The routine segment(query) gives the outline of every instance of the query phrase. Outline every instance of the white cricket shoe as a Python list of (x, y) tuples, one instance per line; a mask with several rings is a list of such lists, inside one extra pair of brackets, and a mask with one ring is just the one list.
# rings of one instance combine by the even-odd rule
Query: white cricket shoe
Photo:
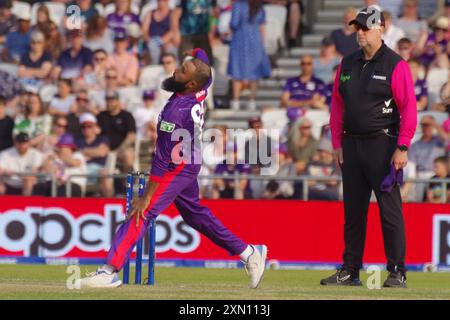
[(79, 288), (115, 288), (121, 286), (123, 282), (119, 278), (118, 273), (115, 272), (111, 273), (99, 267), (96, 272), (88, 273), (86, 277), (78, 280)]
[(253, 252), (246, 261), (242, 261), (245, 265), (245, 269), (247, 273), (250, 277), (250, 289), (256, 289), (259, 285), (262, 279), (265, 269), (267, 255), (268, 249), (266, 245), (249, 245), (253, 248)]

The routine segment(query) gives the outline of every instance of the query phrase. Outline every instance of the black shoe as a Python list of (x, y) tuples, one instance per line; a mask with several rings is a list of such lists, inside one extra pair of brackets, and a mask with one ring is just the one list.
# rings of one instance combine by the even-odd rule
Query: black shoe
[(397, 271), (398, 272), (391, 272), (386, 280), (383, 285), (383, 287), (388, 288), (407, 288), (406, 281), (406, 275), (402, 273)]
[(362, 284), (359, 278), (351, 274), (351, 273), (344, 269), (339, 269), (336, 273), (329, 277), (321, 280), (320, 283), (322, 285), (328, 285), (347, 286), (362, 286)]

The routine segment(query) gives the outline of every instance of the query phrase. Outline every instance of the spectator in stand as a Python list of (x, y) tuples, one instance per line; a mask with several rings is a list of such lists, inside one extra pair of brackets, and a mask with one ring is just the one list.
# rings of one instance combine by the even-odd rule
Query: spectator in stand
[(412, 41), (408, 38), (402, 38), (397, 42), (397, 46), (395, 51), (406, 61), (409, 61), (413, 56), (414, 45), (413, 45)]
[(207, 53), (210, 63), (213, 63), (212, 51), (209, 39), (210, 23), (210, 16), (213, 10), (214, 2), (213, 0), (198, 0), (194, 1), (184, 0), (179, 0), (177, 7), (174, 11), (171, 18), (171, 28), (173, 33), (175, 45), (179, 47), (179, 56), (182, 57), (185, 52), (190, 51), (195, 48), (201, 48)]
[[(106, 162), (109, 151), (109, 141), (107, 137), (99, 135), (100, 131), (98, 126), (96, 117), (92, 114), (88, 113), (84, 113), (80, 118), (80, 124), (83, 133), (81, 138), (76, 140), (76, 145), (86, 160), (87, 166), (87, 174), (101, 176), (107, 173), (105, 167)], [(108, 197), (113, 196), (113, 186), (110, 181), (110, 179), (100, 178), (100, 189), (102, 195)], [(88, 184), (96, 184), (98, 179), (88, 178)]]
[(106, 104), (105, 95), (108, 90), (116, 91), (119, 89), (118, 80), (118, 73), (116, 67), (110, 67), (108, 66), (105, 73), (104, 82), (103, 86), (99, 89), (95, 90), (89, 90), (89, 97), (93, 104), (97, 110), (102, 110), (102, 111), (106, 109)]
[(450, 202), (450, 183), (446, 183), (446, 194), (444, 196), (444, 191), (443, 184), (440, 182), (433, 182), (434, 179), (448, 179), (450, 178), (448, 158), (444, 156), (434, 159), (434, 174), (431, 178), (431, 180), (428, 185), (424, 201), (431, 203), (442, 203), (442, 199), (443, 195), (446, 203)]
[[(67, 5), (68, 8), (72, 5), (78, 6), (80, 10), (81, 19), (82, 25), (82, 30), (85, 30), (87, 26), (95, 17), (99, 16), (99, 13), (95, 7), (93, 1), (91, 0), (76, 0), (74, 1), (70, 1)], [(66, 19), (70, 14), (68, 11)], [(64, 25), (68, 25), (66, 21)]]
[(109, 66), (114, 66), (117, 71), (118, 82), (117, 82), (120, 87), (125, 86), (134, 85), (137, 81), (139, 69), (139, 64), (137, 58), (131, 53), (127, 52), (128, 44), (128, 37), (125, 32), (119, 32), (115, 34), (114, 39), (115, 48), (113, 53), (108, 56), (107, 62)]
[(264, 48), (265, 28), (265, 11), (260, 0), (245, 1), (241, 0), (233, 4), (231, 23), (231, 28), (233, 32), (230, 48), (230, 52), (228, 68), (228, 73), (233, 80), (233, 99), (230, 106), (234, 110), (240, 110), (240, 104), (239, 100), (244, 86), (250, 87), (251, 92), (248, 107), (251, 111), (256, 109), (256, 100), (258, 81), (262, 78), (270, 76), (271, 72), (270, 62)]
[(408, 62), (411, 72), (414, 83), (414, 86), (417, 103), (417, 107), (418, 111), (422, 111), (427, 109), (428, 103), (428, 92), (427, 85), (425, 80), (419, 78), (419, 73), (421, 69), (422, 65), (418, 59), (411, 58)]
[(5, 97), (7, 101), (11, 101), (11, 104), (15, 104), (14, 100), (17, 99), (18, 96), (25, 91), (22, 83), (16, 77), (12, 75), (8, 72), (1, 70), (0, 71), (0, 95), (1, 95)]
[(176, 54), (178, 49), (174, 41), (174, 34), (171, 28), (171, 19), (173, 12), (170, 8), (167, 0), (160, 0), (156, 9), (154, 10), (150, 10), (146, 15), (143, 21), (142, 26), (143, 38), (149, 49), (151, 57), (151, 64), (160, 64), (160, 58), (162, 53), (168, 52)]
[(140, 24), (139, 17), (135, 14), (131, 12), (131, 4), (132, 4), (131, 0), (115, 0), (115, 12), (108, 15), (107, 18), (108, 27), (115, 33), (126, 33), (127, 27), (130, 24), (134, 22)]
[(296, 176), (296, 167), (288, 153), (286, 145), (281, 144), (279, 147), (278, 154), (279, 168), (275, 175), (278, 178), (277, 181), (273, 180), (266, 185), (266, 189), (262, 197), (262, 198), (267, 199), (291, 199), (294, 193), (294, 185), (293, 181), (283, 180), (285, 178)]
[(67, 116), (59, 115), (53, 118), (52, 128), (50, 134), (45, 136), (42, 146), (41, 151), (45, 157), (50, 154), (54, 154), (54, 149), (57, 143), (63, 135), (67, 133), (68, 125), (68, 121), (66, 117)]
[(45, 113), (42, 101), (40, 97), (37, 93), (29, 93), (25, 108), (24, 114), (18, 114), (15, 119), (15, 125), (13, 133), (16, 134), (23, 132), (27, 133), (31, 147), (39, 149), (41, 148), (46, 136), (50, 133), (52, 121), (52, 118), (49, 114)]
[(75, 97), (72, 93), (72, 81), (69, 79), (59, 79), (57, 84), (58, 90), (56, 95), (52, 99), (49, 104), (48, 111), (49, 115), (66, 115), (75, 110)]
[(399, 40), (405, 37), (405, 33), (402, 29), (398, 27), (393, 23), (393, 19), (391, 13), (388, 11), (383, 11), (382, 14), (384, 18), (385, 22), (385, 27), (384, 32), (383, 39), (386, 45), (393, 50), (396, 50), (397, 44)]
[(2, 0), (0, 3), (0, 45), (1, 45), (5, 44), (6, 40), (6, 35), (11, 32), (16, 28), (17, 22), (17, 18), (12, 12), (12, 0)]
[(31, 35), (31, 50), (21, 57), (18, 73), (19, 77), (23, 79), (36, 80), (40, 82), (39, 88), (43, 84), (41, 81), (45, 81), (49, 78), (52, 67), (52, 58), (50, 53), (45, 51), (45, 39), (44, 34), (39, 31), (33, 31)]
[(292, 129), (289, 133), (288, 142), (288, 151), (293, 160), (296, 165), (296, 170), (298, 175), (301, 175), (305, 173), (305, 170), (308, 163), (313, 161), (318, 142), (312, 134), (312, 124), (310, 120), (305, 117), (298, 120), (295, 124)]
[(99, 50), (103, 50), (108, 53), (112, 53), (114, 49), (113, 35), (112, 31), (108, 28), (106, 18), (99, 15), (96, 15), (90, 20), (87, 26), (86, 33), (86, 38), (83, 45), (93, 51)]
[(0, 175), (5, 176), (0, 179), (0, 194), (30, 196), (33, 188), (36, 182), (36, 178), (32, 176), (19, 176), (16, 174), (33, 173), (37, 173), (42, 164), (42, 154), (37, 150), (30, 146), (29, 137), (26, 133), (20, 133), (14, 137), (14, 146), (0, 152)]
[(83, 34), (81, 30), (77, 29), (73, 29), (68, 32), (68, 36), (72, 45), (67, 49), (62, 52), (53, 71), (53, 79), (65, 78), (70, 79), (80, 79), (86, 74), (92, 73), (92, 51), (89, 49), (83, 46)]
[[(433, 109), (438, 111), (450, 113), (450, 71), (448, 75), (448, 80), (442, 87), (440, 91), (440, 96), (441, 102), (437, 103), (433, 106)], [(450, 121), (446, 119), (446, 123), (448, 123), (448, 132), (450, 132)]]
[(59, 30), (57, 26), (54, 22), (51, 22), (47, 33), (44, 33), (46, 39), (45, 46), (45, 51), (50, 52), (54, 63), (57, 62), (61, 54), (65, 47), (65, 41), (61, 34), (60, 34)]
[(32, 28), (33, 31), (39, 31), (44, 34), (46, 34), (49, 32), (52, 22), (50, 16), (50, 12), (48, 7), (44, 4), (43, 4), (38, 7), (38, 8), (36, 12), (37, 21), (35, 25)]
[(330, 37), (324, 37), (321, 44), (321, 48), (319, 57), (313, 59), (314, 76), (319, 79), (324, 83), (329, 83), (332, 79), (333, 68), (340, 63), (340, 58), (336, 52), (336, 48), (333, 42)]
[(426, 21), (420, 18), (418, 12), (418, 0), (404, 0), (403, 7), (403, 16), (396, 20), (396, 25), (400, 28), (405, 32), (407, 38), (411, 39), (412, 43), (417, 43), (420, 39), (427, 36), (427, 29), (428, 29)]
[[(317, 150), (319, 155), (317, 161), (313, 161), (308, 164), (306, 170), (307, 174), (312, 177), (330, 177), (336, 175), (338, 170), (336, 166), (336, 163), (333, 158), (333, 150), (330, 139), (322, 139), (317, 146)], [(327, 200), (329, 201), (338, 200), (339, 196), (339, 181), (334, 180), (334, 181), (309, 180), (308, 182), (309, 200)]]
[(72, 112), (67, 115), (68, 125), (68, 131), (76, 140), (82, 136), (82, 131), (79, 123), (81, 115), (85, 113), (91, 113), (96, 115), (100, 112), (96, 107), (96, 105), (90, 101), (89, 94), (86, 89), (81, 89), (76, 92), (75, 104)]
[[(435, 158), (445, 155), (445, 142), (441, 137), (434, 134), (434, 130), (438, 131), (440, 128), (433, 117), (428, 115), (422, 117), (420, 123), (422, 130), (422, 136), (419, 140), (412, 144), (409, 153), (409, 158), (416, 166), (417, 176), (418, 178), (429, 179), (433, 174), (433, 162)], [(419, 202), (423, 200), (425, 185), (421, 183), (415, 185), (415, 193), (416, 197), (415, 201)]]
[(133, 169), (134, 157), (134, 146), (136, 138), (136, 124), (132, 114), (125, 110), (122, 110), (119, 99), (118, 93), (114, 91), (107, 91), (105, 96), (107, 109), (99, 114), (97, 117), (99, 126), (101, 129), (101, 134), (109, 139), (110, 143), (110, 150), (117, 152), (118, 163), (120, 163), (122, 167), (122, 172), (127, 172)]
[(331, 36), (330, 36), (335, 45), (337, 51), (341, 56), (345, 56), (355, 51), (359, 48), (358, 44), (356, 40), (356, 34), (354, 26), (349, 25), (349, 22), (355, 19), (357, 14), (357, 10), (352, 7), (348, 7), (345, 11), (343, 19), (344, 24), (343, 28), (332, 31)]
[(127, 26), (127, 33), (129, 40), (128, 52), (134, 55), (138, 60), (139, 66), (145, 66), (149, 64), (149, 57), (148, 50), (146, 50), (140, 25), (136, 23), (133, 23)]
[(90, 90), (95, 89), (104, 89), (106, 85), (106, 73), (108, 69), (108, 53), (103, 49), (98, 49), (94, 51), (93, 56), (93, 69), (94, 75), (96, 82), (94, 86), (90, 88)]
[(142, 97), (143, 101), (143, 105), (139, 107), (134, 111), (133, 116), (136, 122), (137, 136), (139, 139), (143, 139), (146, 135), (146, 130), (148, 130), (147, 126), (149, 122), (157, 122), (158, 114), (155, 108), (155, 92), (152, 90), (145, 90)]
[(178, 65), (176, 55), (171, 53), (164, 53), (161, 57), (161, 61), (163, 68), (163, 70), (158, 77), (157, 86), (151, 89), (157, 90), (157, 99), (155, 103), (155, 107), (158, 112), (161, 111), (165, 104), (172, 94), (171, 92), (162, 89), (162, 84), (164, 80), (172, 76), (174, 72)]
[(21, 57), (29, 51), (30, 47), (30, 40), (31, 30), (30, 26), (31, 14), (29, 11), (24, 10), (17, 13), (18, 24), (17, 31), (13, 31), (6, 34), (6, 45), (2, 52), (2, 60), (15, 63), (19, 62)]
[[(441, 94), (442, 88), (445, 84), (450, 75), (449, 73), (450, 63), (449, 59), (446, 53), (441, 53), (437, 55), (435, 60), (429, 67), (426, 75), (426, 79), (428, 88), (429, 98), (429, 104), (432, 110), (439, 110), (440, 107), (439, 104), (442, 103), (441, 99)], [(439, 111), (445, 111), (444, 109)]]
[(448, 40), (447, 36), (450, 24), (449, 18), (445, 17), (439, 17), (435, 23), (433, 27), (433, 33), (429, 34), (426, 38), (424, 37), (418, 42), (416, 51), (425, 67), (428, 67), (435, 59), (437, 55), (446, 51)]
[[(82, 153), (77, 151), (77, 146), (75, 145), (73, 137), (69, 134), (65, 134), (60, 139), (55, 146), (55, 153), (47, 156), (42, 165), (42, 172), (51, 175), (55, 178), (57, 186), (57, 197), (66, 197), (67, 188), (66, 190), (67, 184), (70, 183), (71, 197), (81, 197), (85, 188), (86, 182), (86, 178), (82, 177), (75, 177), (70, 179), (70, 182), (68, 182), (69, 176), (74, 175), (87, 175), (86, 162)], [(35, 185), (33, 189), (33, 195), (44, 196), (51, 196), (52, 188), (52, 184), (50, 180), (45, 182), (40, 182)]]
[(313, 59), (311, 55), (305, 55), (301, 60), (301, 75), (287, 80), (283, 88), (283, 92), (281, 98), (281, 105), (287, 108), (288, 114), (297, 111), (295, 109), (301, 109), (300, 115), (304, 113), (308, 109), (321, 109), (326, 110), (327, 108), (325, 97), (323, 96), (324, 84), (322, 81), (314, 76), (314, 72)]
[(249, 183), (248, 179), (240, 179), (236, 191), (235, 188), (235, 182), (233, 178), (229, 179), (225, 178), (236, 174), (243, 175), (249, 175), (251, 170), (250, 165), (246, 164), (241, 164), (237, 162), (238, 156), (237, 148), (234, 148), (234, 157), (232, 163), (228, 163), (226, 159), (224, 162), (217, 165), (214, 174), (224, 176), (224, 178), (216, 178), (213, 182), (213, 190), (212, 199), (240, 199), (249, 198)]
[(328, 105), (328, 110), (330, 109), (331, 105), (332, 94), (334, 83), (336, 76), (337, 70), (339, 66), (340, 65), (335, 65), (333, 68), (331, 78), (331, 82), (325, 85), (324, 89), (323, 94), (325, 96), (326, 102), (327, 107)]
[(13, 139), (12, 135), (14, 126), (14, 121), (10, 116), (6, 114), (6, 101), (5, 97), (1, 96), (0, 97), (0, 152), (4, 150), (13, 146)]
[(254, 165), (258, 168), (258, 174), (267, 175), (271, 173), (271, 168), (273, 168), (272, 158), (272, 154), (273, 150), (276, 146), (276, 144), (271, 137), (267, 135), (264, 129), (262, 121), (260, 117), (250, 118), (248, 122), (249, 127), (252, 131), (250, 137), (246, 140), (245, 146), (244, 161), (249, 164)]

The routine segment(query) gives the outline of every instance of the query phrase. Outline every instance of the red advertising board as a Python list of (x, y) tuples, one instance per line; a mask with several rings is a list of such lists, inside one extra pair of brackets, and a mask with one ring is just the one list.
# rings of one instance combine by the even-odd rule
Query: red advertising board
[[(124, 201), (115, 199), (12, 197), (0, 197), (0, 256), (28, 256), (82, 258), (95, 258), (100, 259), (105, 257), (115, 230), (124, 217)], [(327, 202), (232, 200), (203, 201), (221, 221), (246, 242), (259, 244), (264, 242), (269, 248), (269, 258), (284, 262), (307, 263), (340, 263), (343, 249), (343, 204), (339, 202)], [(404, 213), (407, 236), (407, 264), (422, 264), (430, 262), (445, 265), (450, 263), (450, 205), (428, 204), (404, 204)], [(170, 206), (158, 219), (157, 230), (157, 247), (158, 259), (183, 259), (228, 260), (233, 259), (223, 250), (183, 223), (174, 206)], [(369, 211), (366, 246), (364, 263), (385, 263), (381, 228), (377, 205), (371, 204)]]

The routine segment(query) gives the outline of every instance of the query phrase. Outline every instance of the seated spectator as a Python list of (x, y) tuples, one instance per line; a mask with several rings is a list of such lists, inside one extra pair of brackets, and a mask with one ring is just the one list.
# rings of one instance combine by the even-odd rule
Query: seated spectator
[(412, 42), (410, 39), (406, 38), (401, 38), (397, 43), (396, 50), (395, 50), (405, 61), (409, 61), (413, 56), (413, 51), (414, 47)]
[(356, 33), (354, 27), (349, 25), (349, 22), (356, 18), (357, 14), (357, 10), (352, 7), (345, 9), (345, 11), (343, 20), (344, 24), (343, 28), (339, 29), (333, 31), (330, 36), (332, 40), (335, 45), (337, 51), (341, 56), (345, 56), (359, 49), (359, 46), (356, 39)]
[(118, 79), (118, 73), (116, 67), (107, 67), (105, 74), (104, 81), (104, 87), (94, 90), (89, 90), (89, 97), (95, 107), (99, 110), (106, 110), (106, 104), (105, 95), (107, 91), (115, 91), (119, 88)]
[(324, 95), (326, 100), (326, 104), (330, 110), (331, 106), (332, 94), (334, 83), (339, 65), (335, 65), (333, 68), (331, 78), (331, 82), (325, 85), (324, 89), (323, 94)]
[(294, 185), (293, 181), (283, 180), (285, 178), (296, 176), (296, 167), (288, 153), (286, 145), (280, 145), (278, 153), (279, 168), (277, 172), (274, 176), (277, 176), (277, 181), (273, 180), (268, 183), (264, 192), (262, 198), (267, 199), (291, 199), (294, 193)]
[(384, 18), (385, 22), (385, 27), (383, 37), (384, 42), (390, 49), (395, 50), (396, 50), (397, 44), (399, 40), (405, 37), (405, 32), (400, 28), (393, 23), (392, 14), (388, 11), (383, 11), (382, 14)]
[(301, 175), (305, 173), (305, 171), (307, 164), (313, 161), (315, 152), (317, 148), (318, 141), (313, 137), (312, 132), (312, 124), (310, 120), (304, 117), (298, 120), (295, 124), (292, 129), (289, 133), (288, 142), (288, 151), (293, 160), (296, 165), (297, 175)]
[(134, 146), (136, 138), (136, 124), (132, 114), (127, 111), (122, 109), (120, 104), (118, 92), (113, 91), (107, 91), (105, 96), (107, 109), (99, 114), (97, 117), (99, 126), (101, 130), (101, 135), (106, 136), (110, 142), (110, 150), (117, 152), (118, 163), (121, 165), (122, 172), (127, 172), (133, 170), (134, 158)]
[[(82, 137), (75, 141), (80, 152), (83, 154), (87, 164), (87, 175), (96, 175), (100, 176), (107, 173), (105, 167), (106, 162), (109, 150), (109, 141), (107, 137), (99, 136), (100, 130), (98, 126), (96, 117), (92, 114), (88, 113), (84, 113), (80, 118), (80, 123), (83, 133)], [(113, 186), (110, 182), (110, 179), (100, 178), (100, 189), (102, 195), (108, 197), (113, 195)], [(88, 178), (88, 184), (96, 184), (98, 179)]]
[(237, 163), (238, 156), (237, 147), (234, 150), (234, 157), (232, 163), (227, 163), (227, 159), (222, 163), (217, 165), (214, 174), (224, 176), (224, 178), (216, 178), (213, 182), (213, 188), (212, 199), (240, 199), (249, 198), (250, 194), (249, 185), (248, 179), (240, 179), (236, 190), (235, 185), (235, 180), (232, 178), (225, 178), (232, 176), (236, 174), (243, 175), (247, 175), (251, 172), (250, 165)]
[(116, 68), (118, 77), (118, 83), (119, 87), (133, 85), (136, 83), (138, 77), (139, 65), (137, 58), (132, 54), (127, 51), (128, 45), (128, 37), (125, 32), (115, 33), (114, 42), (115, 48), (113, 53), (108, 56), (107, 62), (109, 66), (113, 66)]
[(115, 0), (115, 12), (108, 15), (107, 18), (108, 27), (115, 33), (122, 32), (120, 33), (125, 33), (127, 29), (127, 25), (134, 22), (140, 24), (139, 17), (135, 14), (131, 12), (131, 0)]
[(82, 78), (86, 74), (92, 72), (92, 51), (89, 49), (83, 46), (83, 35), (81, 30), (74, 29), (69, 31), (68, 35), (70, 40), (71, 46), (62, 52), (53, 71), (53, 79), (63, 78), (74, 79)]
[(318, 57), (313, 60), (314, 74), (318, 79), (322, 80), (322, 82), (327, 83), (335, 79), (331, 79), (331, 77), (333, 72), (333, 68), (340, 63), (340, 59), (336, 52), (335, 46), (330, 37), (325, 37), (322, 41), (320, 53), (319, 57)]
[(41, 148), (46, 135), (50, 133), (52, 121), (52, 118), (49, 114), (45, 113), (42, 101), (39, 95), (35, 93), (29, 93), (27, 99), (24, 113), (17, 114), (15, 121), (14, 134), (17, 134), (21, 132), (27, 133), (29, 138), (29, 144), (33, 147), (39, 149)]
[(12, 135), (14, 126), (14, 121), (10, 116), (6, 114), (6, 101), (5, 97), (1, 96), (0, 97), (0, 152), (13, 146), (13, 139)]
[[(306, 169), (307, 174), (312, 177), (330, 177), (336, 175), (337, 172), (336, 163), (333, 158), (333, 150), (330, 139), (322, 139), (318, 145), (317, 149), (319, 156), (317, 161), (313, 161), (309, 163)], [(339, 189), (338, 191), (339, 181), (331, 181), (309, 180), (308, 182), (309, 200), (327, 200), (329, 201), (338, 200)]]
[(168, 1), (158, 1), (158, 5), (156, 9), (148, 12), (143, 21), (142, 26), (143, 38), (149, 49), (151, 57), (151, 64), (159, 64), (161, 54), (165, 52), (170, 52), (176, 54), (177, 48), (173, 40), (173, 33), (171, 29), (171, 20), (172, 10), (170, 9)]
[(6, 40), (6, 35), (14, 30), (17, 24), (17, 18), (12, 12), (12, 0), (4, 0), (0, 2), (0, 45), (1, 45), (5, 44)]
[(435, 60), (429, 67), (426, 77), (427, 84), (429, 97), (429, 104), (433, 110), (438, 110), (438, 104), (442, 102), (440, 98), (441, 96), (442, 88), (445, 84), (450, 76), (449, 73), (450, 62), (448, 57), (446, 53), (440, 53)]
[(50, 134), (46, 135), (42, 145), (41, 151), (45, 157), (54, 152), (54, 148), (61, 137), (67, 133), (68, 125), (68, 121), (66, 117), (67, 116), (59, 115), (54, 117)]
[[(433, 182), (434, 179), (449, 179), (450, 175), (448, 165), (448, 158), (444, 156), (434, 159), (434, 174), (431, 178), (431, 180), (427, 188), (425, 201), (431, 203), (443, 203), (442, 199), (444, 191), (442, 183), (438, 182)], [(450, 199), (450, 183), (446, 183), (446, 194), (444, 195), (445, 203), (448, 203)]]
[(267, 175), (274, 164), (272, 162), (272, 152), (275, 147), (275, 143), (270, 136), (267, 135), (263, 127), (263, 123), (259, 117), (249, 119), (249, 127), (252, 131), (250, 137), (246, 140), (245, 147), (244, 159), (245, 163), (253, 165), (257, 165), (258, 169), (258, 174)]
[(417, 107), (418, 111), (422, 111), (427, 109), (428, 103), (428, 91), (426, 81), (423, 79), (419, 79), (419, 73), (422, 66), (419, 60), (415, 59), (409, 59), (408, 62), (414, 82), (414, 86), (417, 103)]
[(155, 104), (156, 104), (156, 108), (159, 112), (164, 106), (172, 94), (171, 92), (162, 89), (162, 84), (164, 80), (172, 76), (174, 72), (178, 65), (176, 55), (171, 53), (164, 53), (161, 57), (161, 61), (163, 68), (163, 70), (158, 77), (157, 84), (156, 88), (151, 88), (158, 91), (156, 96), (157, 100)]
[(6, 101), (10, 101), (16, 98), (24, 92), (25, 92), (25, 89), (22, 83), (15, 77), (6, 71), (0, 70), (0, 94), (5, 97)]
[(90, 90), (94, 89), (96, 90), (105, 88), (105, 83), (106, 79), (105, 78), (108, 67), (107, 58), (108, 60), (108, 54), (105, 50), (101, 49), (98, 49), (94, 51), (93, 56), (93, 74), (92, 76), (95, 81), (95, 83), (93, 83), (89, 86)]
[(127, 32), (129, 43), (127, 51), (135, 56), (138, 60), (139, 66), (145, 66), (150, 64), (150, 59), (148, 51), (145, 49), (145, 45), (142, 34), (141, 26), (136, 23), (133, 23), (127, 26)]
[(85, 113), (91, 113), (95, 115), (98, 114), (99, 110), (96, 107), (90, 100), (89, 95), (87, 90), (81, 88), (76, 94), (75, 102), (74, 107), (71, 112), (67, 115), (68, 127), (68, 131), (76, 140), (82, 137), (82, 132), (80, 124), (80, 116)]
[[(448, 75), (448, 80), (442, 87), (440, 91), (440, 102), (435, 104), (432, 109), (439, 111), (448, 113), (450, 110), (450, 71)], [(449, 130), (450, 132), (450, 128), (449, 126)]]
[(75, 97), (72, 93), (72, 83), (71, 79), (59, 79), (57, 84), (58, 90), (56, 95), (52, 99), (49, 104), (48, 111), (49, 115), (67, 115), (75, 110)]
[(37, 173), (42, 164), (42, 154), (37, 150), (30, 146), (30, 139), (27, 133), (20, 133), (14, 136), (14, 146), (0, 152), (0, 175), (5, 177), (0, 179), (0, 194), (30, 196), (33, 188), (36, 182), (36, 177), (30, 176), (19, 176), (16, 174), (33, 173)]
[(157, 121), (150, 121), (145, 124), (144, 129), (144, 135), (141, 141), (140, 139), (138, 154), (139, 170), (142, 172), (150, 172), (151, 168), (151, 164), (154, 156), (156, 147), (157, 131)]
[[(422, 129), (422, 136), (419, 140), (412, 144), (408, 153), (409, 161), (413, 162), (416, 166), (417, 176), (418, 178), (429, 179), (433, 174), (433, 170), (434, 166), (433, 162), (437, 157), (445, 155), (445, 147), (443, 139), (439, 136), (435, 135), (434, 131), (440, 129), (433, 116), (423, 116), (420, 122), (420, 125)], [(419, 202), (423, 200), (425, 186), (420, 183), (415, 185), (416, 202)]]
[(36, 19), (37, 21), (35, 25), (33, 25), (32, 30), (41, 32), (43, 34), (47, 34), (50, 30), (52, 23), (52, 21), (50, 17), (50, 12), (48, 7), (44, 4), (43, 4), (38, 7), (38, 8), (36, 12)]
[(107, 28), (107, 22), (105, 18), (99, 15), (95, 15), (90, 21), (87, 26), (86, 34), (86, 38), (83, 45), (93, 51), (99, 50), (101, 49), (107, 52), (108, 54), (113, 52), (114, 48), (113, 38), (113, 34), (111, 30)]
[(18, 24), (17, 31), (13, 31), (6, 34), (6, 45), (2, 52), (2, 60), (17, 63), (21, 60), (19, 59), (28, 52), (30, 48), (30, 40), (31, 30), (30, 26), (31, 14), (29, 11), (19, 11), (17, 14)]
[(446, 17), (439, 17), (434, 26), (433, 27), (433, 33), (429, 34), (428, 37), (424, 37), (417, 45), (417, 55), (419, 55), (422, 63), (427, 68), (436, 58), (436, 52), (441, 53), (446, 52), (447, 45), (448, 41), (447, 35), (450, 23), (449, 19)]
[(48, 32), (44, 33), (46, 41), (45, 42), (45, 51), (49, 52), (51, 55), (54, 63), (57, 62), (61, 54), (65, 47), (65, 40), (63, 36), (61, 35), (57, 26), (54, 22), (51, 22), (49, 28)]
[(404, 0), (403, 7), (403, 16), (396, 20), (396, 25), (400, 28), (405, 32), (407, 38), (411, 39), (412, 42), (415, 43), (427, 35), (427, 29), (428, 29), (426, 21), (421, 19), (418, 12), (418, 0)]
[[(45, 38), (43, 34), (39, 31), (33, 31), (31, 35), (31, 50), (21, 57), (18, 73), (19, 77), (23, 79), (35, 80), (44, 81), (48, 79), (52, 68), (52, 58), (50, 53), (45, 51)], [(38, 88), (43, 84), (42, 81)]]
[(305, 55), (301, 60), (301, 74), (300, 76), (288, 79), (283, 88), (283, 93), (281, 97), (281, 105), (288, 108), (288, 113), (290, 108), (301, 108), (303, 112), (310, 108), (315, 109), (327, 109), (327, 105), (325, 103), (325, 98), (323, 94), (324, 83), (319, 79), (314, 76), (313, 58), (309, 55)]
[[(70, 184), (71, 193), (70, 197), (81, 197), (85, 188), (86, 182), (86, 178), (80, 177), (68, 178), (72, 175), (86, 175), (87, 173), (85, 159), (82, 153), (78, 152), (73, 137), (69, 134), (65, 134), (60, 138), (55, 147), (55, 153), (48, 156), (44, 161), (42, 167), (42, 172), (52, 176), (56, 181), (56, 191), (58, 197), (65, 197), (68, 190), (67, 189), (68, 184)], [(35, 185), (33, 189), (33, 195), (44, 196), (52, 196), (52, 185), (51, 180), (43, 182), (40, 182)]]
[(158, 118), (158, 114), (155, 109), (155, 94), (153, 90), (145, 90), (143, 93), (143, 105), (139, 107), (134, 111), (133, 116), (136, 122), (137, 136), (138, 138), (142, 139), (145, 137), (148, 123), (151, 122), (155, 122), (156, 124)]

